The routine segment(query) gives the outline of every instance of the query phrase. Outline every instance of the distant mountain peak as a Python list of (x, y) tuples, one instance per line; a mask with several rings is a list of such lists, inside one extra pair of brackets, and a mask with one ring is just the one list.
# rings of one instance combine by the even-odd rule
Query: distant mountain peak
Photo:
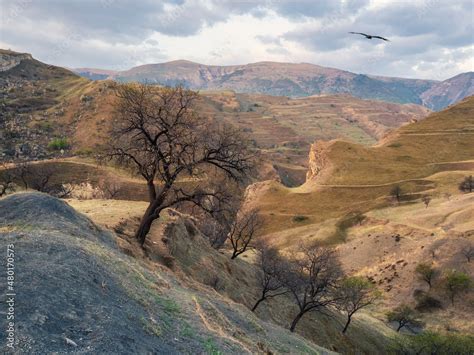
[(329, 94), (348, 94), (365, 99), (373, 99), (399, 103), (407, 103), (422, 104), (432, 109), (438, 110), (458, 101), (467, 96), (472, 95), (474, 86), (470, 77), (471, 73), (464, 73), (442, 82), (430, 80), (377, 76), (365, 74), (358, 74), (334, 68), (325, 67), (310, 63), (289, 63), (270, 61), (261, 61), (253, 63), (237, 65), (207, 65), (183, 59), (179, 59), (167, 62), (141, 65), (124, 71), (88, 70), (75, 69), (75, 72), (91, 79), (112, 79), (124, 82), (135, 81), (174, 86), (180, 84), (192, 89), (205, 90), (231, 90), (242, 93), (256, 93), (279, 96), (300, 97)]

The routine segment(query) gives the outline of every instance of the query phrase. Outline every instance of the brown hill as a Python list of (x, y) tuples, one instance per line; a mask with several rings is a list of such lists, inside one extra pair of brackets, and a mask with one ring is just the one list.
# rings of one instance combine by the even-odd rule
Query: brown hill
[[(260, 62), (243, 65), (224, 66), (206, 65), (183, 60), (177, 60), (170, 62), (144, 65), (112, 74), (107, 78), (122, 81), (137, 81), (167, 85), (181, 84), (194, 89), (217, 90), (232, 90), (243, 93), (256, 93), (297, 97), (324, 94), (333, 94), (344, 93), (361, 98), (382, 100), (399, 103), (412, 103), (421, 104), (420, 94), (436, 83), (435, 81), (371, 76), (305, 63), (297, 63)], [(87, 77), (101, 73), (90, 69), (75, 70), (76, 72)]]
[[(351, 212), (362, 212), (383, 206), (390, 202), (390, 191), (397, 183), (406, 194), (407, 199), (421, 198), (421, 194), (434, 189), (433, 193), (440, 194), (456, 191), (460, 178), (459, 174), (449, 173), (459, 171), (467, 174), (474, 169), (474, 147), (472, 143), (474, 132), (474, 98), (472, 97), (444, 111), (432, 114), (423, 120), (400, 128), (378, 146), (370, 147), (339, 140), (324, 144), (316, 144), (311, 155), (309, 180), (302, 186), (294, 189), (284, 187), (274, 183), (261, 189), (258, 200), (268, 220), (268, 233), (276, 232), (285, 242), (302, 231), (294, 228), (308, 228), (307, 232), (316, 236), (318, 228), (309, 226), (335, 218), (331, 223)], [(307, 216), (304, 220), (299, 222), (292, 221), (295, 215)], [(441, 172), (447, 172), (442, 180), (432, 177)], [(448, 185), (452, 186), (448, 191), (444, 190)], [(313, 233), (308, 232), (313, 228)]]
[(469, 72), (460, 74), (454, 77), (435, 84), (429, 89), (421, 94), (421, 98), (425, 106), (433, 110), (439, 110), (447, 106), (458, 102), (468, 96), (474, 95), (474, 72)]
[[(472, 313), (472, 292), (460, 299), (455, 307), (449, 304), (443, 284), (444, 274), (452, 269), (460, 270), (474, 277), (474, 270), (461, 251), (474, 241), (474, 209), (472, 194), (459, 192), (458, 186), (465, 177), (474, 174), (474, 97), (470, 97), (444, 111), (432, 114), (422, 121), (403, 126), (394, 132), (379, 145), (370, 147), (339, 140), (312, 144), (307, 183), (297, 188), (288, 188), (274, 182), (265, 182), (254, 185), (250, 190), (251, 204), (261, 210), (266, 222), (262, 237), (281, 249), (287, 249), (302, 241), (337, 245), (345, 268), (348, 273), (370, 277), (384, 292), (384, 299), (379, 310), (381, 318), (386, 310), (403, 303), (421, 307), (427, 328), (431, 329), (470, 332), (473, 325), (467, 314)], [(422, 262), (432, 264), (438, 274), (430, 292), (414, 272), (417, 265)], [(439, 301), (440, 308), (428, 311), (419, 305), (427, 294)], [(391, 193), (395, 186), (400, 186), (401, 194), (399, 203)], [(428, 206), (424, 204), (423, 197), (429, 197)]]
[[(363, 100), (347, 95), (315, 96), (297, 99), (254, 94), (239, 94), (229, 91), (202, 91), (198, 109), (200, 113), (241, 127), (255, 142), (255, 146), (264, 153), (267, 163), (261, 178), (278, 178), (287, 185), (294, 186), (304, 182), (307, 166), (307, 156), (311, 142), (317, 139), (329, 139), (340, 138), (365, 144), (373, 144), (388, 131), (412, 120), (422, 119), (429, 111), (420, 106), (393, 104), (380, 101)], [(49, 157), (76, 154), (91, 154), (102, 141), (113, 120), (112, 113), (114, 96), (110, 81), (90, 81), (79, 77), (64, 69), (47, 65), (28, 58), (15, 67), (0, 73), (0, 91), (5, 122), (0, 124), (0, 133), (7, 137), (0, 146), (5, 160), (14, 156), (38, 159)], [(179, 65), (194, 67), (192, 63), (185, 62)]]

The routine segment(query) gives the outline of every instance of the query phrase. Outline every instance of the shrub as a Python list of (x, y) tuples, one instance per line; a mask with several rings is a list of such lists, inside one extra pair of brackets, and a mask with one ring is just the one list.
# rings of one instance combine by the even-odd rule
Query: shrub
[(305, 221), (309, 219), (307, 216), (301, 215), (296, 215), (293, 217), (293, 221), (296, 222), (301, 222)]
[(49, 142), (48, 147), (49, 149), (54, 150), (64, 150), (69, 148), (70, 146), (68, 141), (67, 138), (55, 138)]
[(418, 327), (422, 325), (422, 322), (419, 320), (417, 312), (407, 305), (400, 305), (393, 310), (387, 313), (387, 319), (389, 322), (393, 322), (397, 323), (396, 331), (398, 332), (404, 327)]
[(474, 188), (474, 180), (472, 175), (471, 175), (467, 177), (460, 183), (459, 188), (459, 190), (463, 192), (469, 192), (469, 193), (473, 192)]
[(402, 196), (402, 190), (400, 186), (401, 185), (395, 185), (390, 191), (390, 195), (396, 199), (398, 203), (400, 203)]
[(454, 305), (454, 300), (457, 295), (463, 293), (467, 292), (472, 286), (472, 281), (469, 275), (461, 271), (452, 270), (446, 273), (444, 281), (444, 286), (447, 291), (451, 301), (452, 305)]
[(393, 349), (395, 354), (405, 354), (409, 355), (414, 354), (421, 355), (444, 354), (454, 354), (458, 355), (469, 354), (474, 354), (474, 338), (472, 335), (452, 334), (444, 334), (427, 331), (413, 336), (404, 336), (397, 339)]
[(84, 156), (90, 156), (94, 154), (94, 150), (91, 148), (82, 148), (84, 149), (80, 149), (75, 152), (77, 154), (75, 155)]
[(432, 266), (432, 265), (425, 263), (421, 263), (419, 264), (418, 264), (415, 270), (417, 274), (419, 279), (427, 283), (428, 284), (430, 289), (431, 289), (433, 281), (437, 274), (437, 272)]
[(428, 312), (443, 308), (441, 301), (427, 294), (423, 294), (418, 297), (418, 300), (415, 309), (420, 312)]

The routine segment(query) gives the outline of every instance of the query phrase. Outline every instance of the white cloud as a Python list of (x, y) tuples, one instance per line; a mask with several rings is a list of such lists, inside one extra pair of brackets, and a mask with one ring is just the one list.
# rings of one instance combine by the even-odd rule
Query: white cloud
[[(3, 11), (0, 26), (0, 46), (31, 53), (40, 60), (69, 67), (98, 67), (116, 69), (126, 69), (136, 65), (178, 59), (187, 59), (206, 64), (226, 65), (263, 61), (307, 62), (370, 74), (441, 79), (474, 69), (473, 4), (471, 0), (399, 0), (395, 2), (386, 0), (347, 0), (335, 1), (289, 0), (239, 1), (227, 0), (166, 0), (159, 2), (148, 0), (137, 1), (127, 0), (72, 0), (68, 1), (52, 0), (35, 1), (27, 0), (0, 0)], [(371, 41), (348, 34), (348, 30), (380, 34), (391, 38), (391, 43)]]

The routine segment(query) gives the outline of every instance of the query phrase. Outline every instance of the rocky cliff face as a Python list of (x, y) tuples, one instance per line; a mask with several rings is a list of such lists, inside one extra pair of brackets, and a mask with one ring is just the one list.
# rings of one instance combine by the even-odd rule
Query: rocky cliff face
[(3, 51), (0, 51), (0, 72), (3, 72), (11, 69), (15, 67), (20, 64), (23, 60), (31, 60), (33, 59), (31, 55), (32, 54), (24, 53), (17, 53), (5, 50), (1, 50)]
[(327, 152), (329, 148), (335, 141), (328, 141), (330, 142), (322, 141), (318, 141), (311, 145), (309, 154), (308, 171), (306, 177), (306, 181), (314, 180), (316, 179), (320, 180), (329, 170), (331, 165), (329, 160), (327, 156)]

